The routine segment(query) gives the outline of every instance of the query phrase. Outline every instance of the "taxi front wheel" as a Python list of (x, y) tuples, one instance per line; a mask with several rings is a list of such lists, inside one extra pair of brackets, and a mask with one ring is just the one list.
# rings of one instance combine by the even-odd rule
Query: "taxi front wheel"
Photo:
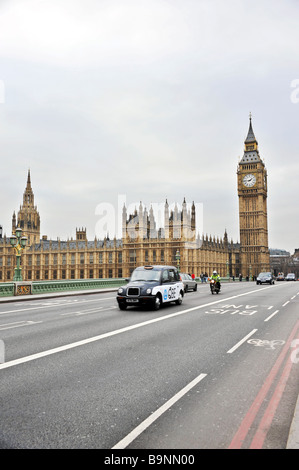
[(155, 310), (159, 310), (159, 309), (161, 305), (161, 298), (158, 294), (155, 298), (154, 308)]

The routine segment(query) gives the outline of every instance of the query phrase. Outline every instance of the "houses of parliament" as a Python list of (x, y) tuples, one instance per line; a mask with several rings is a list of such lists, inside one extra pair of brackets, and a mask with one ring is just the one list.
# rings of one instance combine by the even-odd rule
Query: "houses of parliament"
[[(239, 217), (240, 239), (239, 244), (229, 240), (226, 229), (221, 237), (204, 236), (200, 238), (197, 234), (200, 228), (196, 227), (196, 216), (194, 202), (190, 211), (184, 198), (181, 211), (176, 207), (171, 211), (166, 199), (164, 207), (164, 227), (157, 230), (153, 210), (148, 211), (140, 204), (133, 214), (128, 214), (124, 205), (122, 215), (122, 238), (88, 240), (85, 228), (76, 228), (76, 238), (69, 240), (48, 240), (47, 236), (40, 236), (40, 216), (34, 201), (30, 170), (28, 171), (27, 182), (23, 196), (23, 201), (18, 212), (12, 214), (12, 235), (19, 226), (23, 231), (22, 235), (27, 237), (27, 244), (21, 258), (21, 263), (23, 280), (29, 281), (74, 279), (123, 278), (129, 277), (136, 266), (151, 264), (179, 265), (181, 271), (199, 275), (205, 272), (209, 274), (215, 269), (222, 276), (257, 276), (260, 271), (270, 271), (270, 261), (268, 243), (267, 210), (267, 172), (263, 161), (259, 154), (258, 145), (252, 126), (252, 120), (250, 115), (249, 130), (245, 141), (244, 154), (237, 166), (237, 183), (239, 202)], [(12, 282), (16, 258), (9, 237), (0, 233), (0, 282)]]

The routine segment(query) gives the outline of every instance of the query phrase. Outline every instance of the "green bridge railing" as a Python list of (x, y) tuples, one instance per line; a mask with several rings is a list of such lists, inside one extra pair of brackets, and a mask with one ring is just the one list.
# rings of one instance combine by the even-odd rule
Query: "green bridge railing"
[[(25, 294), (39, 294), (80, 290), (102, 289), (107, 288), (116, 288), (126, 283), (126, 279), (122, 278), (115, 279), (95, 279), (73, 280), (62, 280), (40, 281), (24, 282), (22, 287), (22, 282), (17, 283), (9, 282), (0, 283), (0, 297), (6, 297)], [(233, 282), (233, 279), (228, 277), (222, 277), (220, 282)], [(196, 281), (201, 284), (200, 278), (196, 278)], [(235, 278), (235, 283), (240, 280)], [(25, 287), (27, 289), (19, 289)], [(244, 277), (242, 281), (245, 281)], [(18, 288), (16, 288), (17, 284)]]
[[(0, 283), (0, 297), (5, 297), (24, 294), (39, 294), (68, 291), (112, 288), (116, 288), (127, 282), (122, 278), (116, 279), (95, 279), (73, 280), (32, 281), (31, 283), (23, 283), (27, 289), (17, 293), (16, 287), (16, 283), (19, 287), (23, 285), (21, 282), (17, 283), (11, 282)], [(28, 289), (29, 285), (31, 289)]]
[(32, 282), (32, 294), (36, 294), (49, 292), (66, 291), (80, 290), (93, 289), (97, 289), (118, 287), (126, 282), (124, 279), (90, 279), (86, 280), (47, 281), (36, 281)]
[(0, 297), (4, 297), (13, 296), (14, 294), (14, 285), (13, 281), (12, 283), (5, 282), (0, 284)]

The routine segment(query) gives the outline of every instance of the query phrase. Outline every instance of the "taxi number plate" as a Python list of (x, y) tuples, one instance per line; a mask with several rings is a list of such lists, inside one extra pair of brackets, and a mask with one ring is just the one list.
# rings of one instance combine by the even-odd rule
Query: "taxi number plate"
[(127, 299), (127, 302), (134, 303), (136, 303), (140, 301), (137, 299)]

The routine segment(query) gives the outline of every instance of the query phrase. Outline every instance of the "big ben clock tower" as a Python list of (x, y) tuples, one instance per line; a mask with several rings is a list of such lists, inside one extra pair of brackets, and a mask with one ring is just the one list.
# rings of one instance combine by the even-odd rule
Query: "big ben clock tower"
[(252, 119), (250, 114), (250, 121), (248, 134), (245, 143), (244, 154), (239, 163), (237, 172), (238, 178), (239, 214), (240, 236), (240, 256), (241, 272), (243, 276), (256, 276), (261, 272), (270, 270), (270, 261), (268, 243), (267, 201), (267, 172), (264, 163), (260, 157), (258, 147), (258, 143), (255, 137), (252, 126)]

